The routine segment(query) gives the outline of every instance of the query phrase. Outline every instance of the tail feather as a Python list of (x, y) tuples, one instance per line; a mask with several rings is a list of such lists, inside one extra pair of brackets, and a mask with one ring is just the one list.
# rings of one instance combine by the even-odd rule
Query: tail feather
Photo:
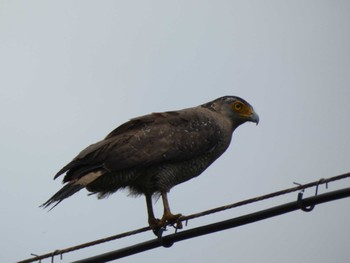
[(50, 206), (51, 205), (53, 205), (53, 207), (51, 207), (49, 211), (51, 210), (59, 204), (60, 202), (74, 194), (83, 188), (85, 187), (82, 185), (70, 183), (68, 183), (63, 187), (56, 193), (47, 201), (41, 205), (39, 206), (45, 208), (46, 208)]

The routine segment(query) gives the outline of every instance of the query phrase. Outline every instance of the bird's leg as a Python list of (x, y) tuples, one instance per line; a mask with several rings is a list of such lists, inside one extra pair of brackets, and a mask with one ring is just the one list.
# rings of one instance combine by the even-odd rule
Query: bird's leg
[(182, 223), (177, 221), (183, 215), (179, 214), (175, 214), (175, 215), (171, 213), (168, 200), (167, 197), (167, 193), (165, 192), (161, 192), (162, 199), (164, 208), (164, 213), (162, 219), (160, 220), (160, 224), (164, 226), (165, 225), (168, 223), (172, 224), (176, 224), (176, 228), (181, 229), (182, 229)]
[(149, 226), (153, 229), (159, 228), (160, 226), (160, 220), (155, 218), (153, 211), (152, 200), (152, 195), (146, 194), (145, 193), (147, 207), (148, 215), (148, 220)]

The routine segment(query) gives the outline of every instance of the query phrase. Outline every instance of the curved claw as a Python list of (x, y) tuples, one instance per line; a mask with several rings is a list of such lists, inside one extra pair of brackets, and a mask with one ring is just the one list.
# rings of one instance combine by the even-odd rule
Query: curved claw
[(150, 227), (153, 231), (156, 236), (158, 236), (161, 229), (165, 229), (167, 225), (172, 225), (177, 229), (182, 229), (183, 227), (183, 225), (181, 221), (179, 221), (182, 215), (180, 214), (176, 214), (174, 215), (170, 213), (168, 214), (164, 214), (162, 218), (160, 220), (155, 218), (151, 219), (149, 219), (149, 225)]
[(178, 229), (182, 229), (183, 227), (182, 222), (178, 219), (183, 215), (181, 214), (174, 214), (176, 215), (169, 213), (165, 213), (160, 221), (163, 227), (164, 226), (169, 225), (167, 224), (175, 225), (175, 228)]

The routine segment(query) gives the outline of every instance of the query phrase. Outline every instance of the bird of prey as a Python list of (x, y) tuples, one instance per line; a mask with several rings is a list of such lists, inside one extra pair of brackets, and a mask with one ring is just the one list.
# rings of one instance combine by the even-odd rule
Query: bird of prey
[[(234, 96), (224, 96), (199, 106), (176, 111), (172, 111), (160, 113), (154, 113), (132, 119), (118, 127), (110, 133), (102, 140), (89, 146), (82, 151), (55, 175), (54, 179), (65, 173), (63, 180), (64, 186), (46, 202), (41, 206), (46, 207), (51, 205), (55, 206), (63, 200), (84, 188), (93, 193), (97, 194), (99, 198), (106, 197), (120, 189), (127, 188), (132, 195), (145, 195), (148, 214), (148, 223), (153, 230), (169, 224), (175, 224), (182, 214), (172, 214), (169, 205), (167, 195), (171, 188), (178, 184), (182, 183), (199, 175), (219, 157), (223, 154), (230, 144), (232, 134), (237, 127), (248, 121), (258, 124), (259, 118), (251, 105), (241, 98)], [(152, 197), (161, 197), (162, 197), (164, 212), (161, 219), (156, 219), (153, 212), (152, 203)], [(181, 224), (177, 224), (180, 229)]]

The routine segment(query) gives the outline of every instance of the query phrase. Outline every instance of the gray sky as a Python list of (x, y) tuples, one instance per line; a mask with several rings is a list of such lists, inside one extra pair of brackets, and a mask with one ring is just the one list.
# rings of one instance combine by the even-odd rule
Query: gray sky
[[(29, 257), (31, 253), (41, 254), (147, 225), (145, 198), (130, 198), (122, 191), (105, 200), (98, 200), (83, 190), (48, 213), (37, 207), (61, 187), (60, 180), (53, 181), (53, 175), (82, 149), (101, 139), (114, 128), (131, 118), (156, 111), (174, 110), (198, 105), (224, 95), (238, 95), (249, 101), (260, 115), (260, 126), (246, 124), (238, 129), (227, 152), (199, 177), (174, 188), (169, 196), (172, 211), (188, 214), (293, 186), (294, 181), (304, 183), (350, 171), (350, 141), (349, 137), (350, 87), (350, 1), (280, 1), (11, 1), (2, 0), (0, 4), (0, 99), (2, 180), (0, 196), (1, 204), (1, 262), (11, 262)], [(157, 249), (120, 260), (120, 262), (214, 262), (329, 262), (347, 262), (350, 257), (349, 225), (350, 219), (349, 198), (316, 207), (312, 213), (297, 212), (238, 228), (178, 243), (169, 249)], [(154, 234), (148, 233), (64, 255), (63, 262), (80, 259), (151, 239)], [(296, 194), (188, 222), (193, 227), (237, 216), (263, 208), (295, 200)], [(350, 186), (349, 180), (329, 184), (329, 190)], [(160, 216), (163, 207), (158, 201), (155, 212)], [(312, 196), (313, 189), (305, 193)]]

